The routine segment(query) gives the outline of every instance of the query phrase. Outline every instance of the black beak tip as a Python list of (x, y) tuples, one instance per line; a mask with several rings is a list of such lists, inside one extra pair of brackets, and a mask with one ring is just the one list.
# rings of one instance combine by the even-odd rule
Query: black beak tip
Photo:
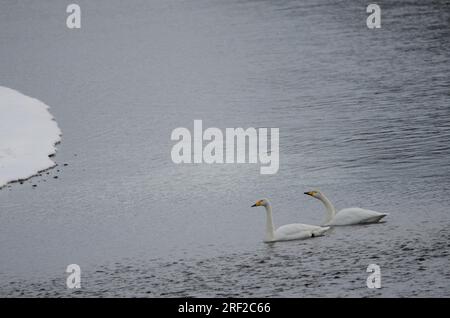
[(256, 204), (254, 204), (250, 207), (256, 207)]
[(309, 195), (309, 193), (308, 192), (304, 192), (304, 194)]

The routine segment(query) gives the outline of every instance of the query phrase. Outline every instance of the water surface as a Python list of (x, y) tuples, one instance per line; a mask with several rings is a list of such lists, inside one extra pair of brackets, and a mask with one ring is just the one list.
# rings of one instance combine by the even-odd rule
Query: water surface
[[(0, 190), (0, 296), (281, 296), (450, 296), (449, 244), (450, 132), (450, 4), (446, 1), (421, 1), (378, 2), (382, 9), (382, 29), (370, 30), (365, 26), (365, 4), (359, 1), (131, 1), (78, 1), (82, 9), (82, 30), (70, 30), (65, 27), (65, 5), (49, 1), (25, 1), (0, 4), (0, 83), (37, 98), (50, 105), (64, 136), (55, 159), (59, 166), (43, 176)], [(260, 175), (258, 165), (173, 165), (170, 156), (170, 132), (177, 127), (193, 128), (193, 119), (202, 119), (204, 127), (280, 127), (280, 171), (275, 175)], [(302, 194), (313, 188), (320, 188), (339, 207), (359, 206), (391, 214), (383, 224), (338, 228), (318, 239), (269, 245), (262, 244), (265, 218), (263, 209), (249, 209), (257, 198), (270, 197), (276, 225), (297, 222), (318, 224), (324, 220), (324, 210), (320, 203)], [(74, 292), (65, 288), (65, 267), (74, 262), (82, 267), (82, 289)], [(366, 286), (368, 264), (377, 263), (382, 271), (382, 289), (369, 291)]]

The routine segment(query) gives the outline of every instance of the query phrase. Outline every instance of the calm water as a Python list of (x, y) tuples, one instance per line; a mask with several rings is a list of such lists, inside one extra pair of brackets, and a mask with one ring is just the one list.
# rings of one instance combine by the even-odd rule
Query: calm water
[[(66, 29), (65, 3), (26, 1), (0, 3), (0, 84), (17, 89), (50, 105), (64, 136), (55, 159), (60, 166), (29, 181), (0, 190), (0, 296), (289, 296), (450, 296), (450, 159), (450, 3), (446, 1), (417, 1), (377, 2), (382, 8), (382, 29), (370, 30), (365, 26), (365, 3), (358, 1), (131, 1), (77, 1), (82, 9), (82, 30)], [(193, 119), (202, 119), (205, 127), (280, 127), (280, 172), (274, 176), (260, 175), (258, 165), (173, 165), (170, 156), (170, 132), (177, 127), (193, 128)], [(265, 221), (263, 209), (249, 209), (257, 198), (271, 198), (276, 225), (297, 222), (319, 224), (324, 218), (324, 210), (319, 202), (303, 195), (303, 191), (318, 187), (339, 207), (359, 206), (390, 213), (384, 224), (336, 228), (324, 238), (267, 245), (262, 243)], [(82, 267), (82, 289), (75, 292), (65, 288), (65, 267), (74, 262)], [(366, 286), (366, 268), (371, 262), (381, 266), (383, 288), (369, 291)]]

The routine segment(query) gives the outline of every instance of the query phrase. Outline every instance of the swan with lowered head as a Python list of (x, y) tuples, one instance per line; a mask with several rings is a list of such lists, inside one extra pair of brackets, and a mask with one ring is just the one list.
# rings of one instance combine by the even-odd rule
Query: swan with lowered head
[(270, 203), (267, 199), (263, 199), (258, 201), (251, 207), (256, 207), (261, 206), (265, 207), (266, 213), (266, 236), (264, 240), (267, 243), (279, 241), (285, 241), (292, 240), (305, 239), (323, 235), (330, 227), (323, 227), (298, 223), (285, 225), (280, 227), (275, 230), (274, 227), (272, 215), (272, 208)]
[(385, 213), (382, 213), (366, 209), (358, 208), (356, 207), (343, 209), (336, 213), (336, 211), (334, 207), (328, 198), (321, 192), (316, 190), (303, 193), (319, 200), (324, 204), (327, 211), (327, 218), (324, 225), (328, 226), (349, 225), (377, 223), (383, 218), (389, 214)]

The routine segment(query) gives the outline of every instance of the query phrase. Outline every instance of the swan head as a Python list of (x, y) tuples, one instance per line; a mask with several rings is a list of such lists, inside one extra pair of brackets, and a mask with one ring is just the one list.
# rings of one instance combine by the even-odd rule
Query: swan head
[(255, 207), (262, 206), (266, 207), (270, 204), (269, 203), (268, 199), (263, 199), (256, 201), (256, 203), (250, 207)]
[(304, 194), (308, 195), (314, 198), (321, 200), (323, 199), (323, 194), (318, 190), (311, 190), (313, 191), (304, 192)]

